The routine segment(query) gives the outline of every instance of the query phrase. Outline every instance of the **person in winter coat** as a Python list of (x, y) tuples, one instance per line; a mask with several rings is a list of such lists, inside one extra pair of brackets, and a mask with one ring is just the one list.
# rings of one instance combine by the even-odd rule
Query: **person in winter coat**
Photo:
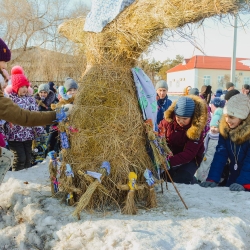
[(226, 104), (223, 110), (224, 114), (219, 125), (220, 134), (218, 143), (208, 176), (206, 181), (200, 184), (203, 187), (216, 187), (220, 180), (223, 169), (229, 157), (230, 160), (229, 171), (229, 175), (226, 186), (228, 186), (231, 191), (239, 191), (250, 190), (250, 102), (248, 97), (242, 94), (238, 94), (231, 97)]
[(194, 175), (203, 158), (204, 147), (202, 133), (207, 121), (207, 105), (200, 97), (192, 95), (187, 97), (181, 97), (176, 101), (172, 103), (172, 104), (164, 114), (164, 120), (160, 121), (159, 128), (160, 133), (164, 132), (169, 147), (174, 155), (169, 158), (170, 168), (171, 166), (170, 173), (174, 182), (178, 183), (193, 184), (194, 182)]
[(198, 181), (198, 182), (202, 182), (206, 181), (211, 164), (215, 153), (219, 138), (219, 122), (221, 118), (223, 112), (222, 108), (217, 108), (211, 120), (210, 125), (210, 130), (206, 137), (204, 141), (204, 146), (205, 148), (203, 160), (198, 169), (196, 173), (196, 177)]
[(169, 108), (172, 103), (173, 102), (169, 99), (167, 94), (168, 90), (168, 86), (166, 81), (162, 80), (161, 80), (157, 82), (155, 87), (157, 94), (157, 103), (158, 107), (157, 116), (157, 124), (158, 124), (163, 120), (164, 112)]
[(54, 103), (56, 97), (54, 92), (49, 89), (49, 85), (47, 84), (40, 84), (38, 88), (38, 93), (34, 96), (38, 105), (39, 109), (39, 111), (51, 111), (51, 104)]
[(58, 103), (59, 99), (58, 98), (57, 87), (54, 82), (49, 82), (48, 85), (49, 85), (49, 89), (53, 92), (54, 92), (55, 96), (55, 100), (54, 103)]
[(76, 81), (73, 79), (69, 77), (68, 76), (65, 80), (64, 85), (63, 85), (66, 91), (66, 94), (73, 97), (76, 95), (78, 89), (78, 85)]
[(215, 97), (215, 98), (211, 100), (211, 113), (214, 114), (214, 113), (218, 108), (222, 110), (224, 107), (226, 102), (225, 100), (221, 100), (219, 97)]
[(211, 100), (212, 90), (211, 91), (212, 87), (210, 85), (206, 86), (207, 85), (203, 85), (201, 88), (200, 96), (204, 101), (207, 105), (207, 117), (208, 115), (207, 123), (203, 132), (203, 138), (205, 138), (210, 129), (211, 114), (211, 110), (209, 105)]
[(209, 85), (204, 85), (201, 87), (200, 96), (203, 100), (204, 99), (207, 104), (208, 106), (211, 100), (212, 91), (212, 87)]
[(248, 96), (249, 98), (250, 96), (250, 85), (248, 84), (244, 84), (242, 87), (242, 94), (244, 94)]
[(214, 95), (214, 97), (221, 97), (222, 93), (223, 95), (223, 90), (221, 89), (217, 89)]
[[(31, 167), (30, 166), (31, 160), (32, 145), (32, 141), (37, 136), (41, 135), (44, 131), (43, 127), (25, 127), (7, 122), (3, 125), (3, 130), (5, 135), (7, 139), (10, 150), (14, 153), (14, 163), (11, 171), (16, 171)], [(39, 110), (35, 100), (33, 96), (28, 96), (28, 89), (31, 85), (24, 74), (23, 70), (20, 66), (16, 66), (12, 68), (11, 73), (12, 91), (9, 95), (9, 98), (15, 103), (21, 107), (28, 110), (32, 111)]]
[(57, 88), (54, 82), (49, 82), (48, 85), (50, 90), (56, 94), (57, 92)]

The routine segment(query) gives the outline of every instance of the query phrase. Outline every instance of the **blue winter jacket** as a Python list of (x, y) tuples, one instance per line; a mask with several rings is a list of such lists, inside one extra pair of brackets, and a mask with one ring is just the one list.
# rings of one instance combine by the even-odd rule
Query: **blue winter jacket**
[(157, 116), (157, 124), (158, 124), (162, 121), (164, 116), (164, 112), (171, 106), (172, 102), (168, 97), (167, 95), (164, 99), (159, 99), (157, 102), (158, 107)]
[[(211, 166), (207, 180), (212, 180), (218, 183), (219, 182), (225, 165), (228, 159), (230, 159), (230, 165), (229, 169), (230, 173), (227, 182), (227, 186), (229, 186), (233, 183), (237, 183), (243, 185), (250, 184), (250, 116), (240, 125), (236, 128), (231, 130), (226, 123), (223, 115), (220, 124), (220, 134), (218, 143), (214, 157)], [(237, 160), (237, 167), (235, 166)]]

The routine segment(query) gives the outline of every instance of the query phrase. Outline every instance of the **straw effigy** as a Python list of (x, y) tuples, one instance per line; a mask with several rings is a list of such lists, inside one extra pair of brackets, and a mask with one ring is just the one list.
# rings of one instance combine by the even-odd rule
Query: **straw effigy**
[[(77, 133), (69, 133), (71, 147), (63, 153), (63, 160), (71, 165), (75, 176), (73, 180), (74, 187), (83, 192), (73, 194), (77, 206), (76, 210), (78, 215), (82, 209), (105, 209), (106, 205), (115, 204), (122, 205), (127, 195), (127, 191), (120, 191), (117, 187), (118, 183), (127, 183), (129, 171), (137, 173), (137, 184), (146, 183), (142, 173), (147, 168), (152, 170), (152, 163), (146, 151), (146, 138), (144, 124), (136, 95), (133, 79), (131, 73), (131, 68), (135, 66), (136, 61), (142, 52), (146, 51), (150, 44), (158, 40), (166, 29), (175, 29), (189, 23), (197, 22), (212, 16), (218, 16), (228, 13), (236, 13), (242, 7), (238, 0), (137, 0), (127, 8), (100, 33), (83, 32), (84, 18), (77, 18), (63, 23), (59, 28), (59, 32), (69, 39), (79, 44), (82, 53), (86, 56), (88, 64), (87, 68), (83, 75), (83, 83), (80, 87), (74, 103), (74, 107), (70, 119), (70, 126), (78, 129)], [(111, 166), (111, 174), (102, 178), (101, 184), (82, 174), (86, 171), (98, 171), (103, 161), (108, 161)], [(139, 196), (146, 203), (147, 193)], [(146, 192), (146, 188), (140, 192)]]

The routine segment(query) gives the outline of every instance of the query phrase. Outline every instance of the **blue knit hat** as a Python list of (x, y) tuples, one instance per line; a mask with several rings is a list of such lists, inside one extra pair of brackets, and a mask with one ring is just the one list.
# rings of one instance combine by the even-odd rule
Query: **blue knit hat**
[(223, 109), (222, 108), (218, 108), (218, 110), (217, 108), (213, 116), (212, 117), (211, 121), (210, 122), (210, 127), (214, 126), (215, 127), (219, 127), (219, 122), (221, 118), (223, 113)]
[(162, 80), (161, 80), (157, 82), (155, 87), (155, 91), (156, 90), (160, 88), (164, 88), (168, 90), (168, 85), (166, 81)]
[(67, 93), (69, 89), (78, 89), (78, 83), (77, 85), (76, 81), (69, 77), (68, 76), (65, 80), (64, 87), (66, 90)]
[(215, 97), (215, 98), (211, 100), (211, 105), (212, 103), (215, 107), (220, 108), (218, 107), (223, 108), (225, 105), (225, 100), (221, 100), (220, 97)]
[(189, 97), (180, 97), (177, 102), (174, 111), (177, 116), (184, 117), (192, 117), (195, 109), (195, 102)]
[(218, 89), (217, 91), (216, 89), (215, 97), (220, 97), (223, 93), (222, 89)]

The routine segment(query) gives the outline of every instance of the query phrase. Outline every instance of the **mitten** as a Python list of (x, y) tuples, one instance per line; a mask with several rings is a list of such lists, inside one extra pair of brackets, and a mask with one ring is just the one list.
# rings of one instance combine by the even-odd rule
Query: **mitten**
[(245, 189), (242, 185), (235, 183), (234, 183), (230, 185), (230, 188), (229, 186), (230, 191), (245, 191)]
[(206, 187), (211, 187), (211, 188), (219, 186), (218, 185), (218, 184), (214, 182), (210, 181), (206, 181), (199, 184), (201, 185), (199, 186), (203, 187), (208, 188)]

